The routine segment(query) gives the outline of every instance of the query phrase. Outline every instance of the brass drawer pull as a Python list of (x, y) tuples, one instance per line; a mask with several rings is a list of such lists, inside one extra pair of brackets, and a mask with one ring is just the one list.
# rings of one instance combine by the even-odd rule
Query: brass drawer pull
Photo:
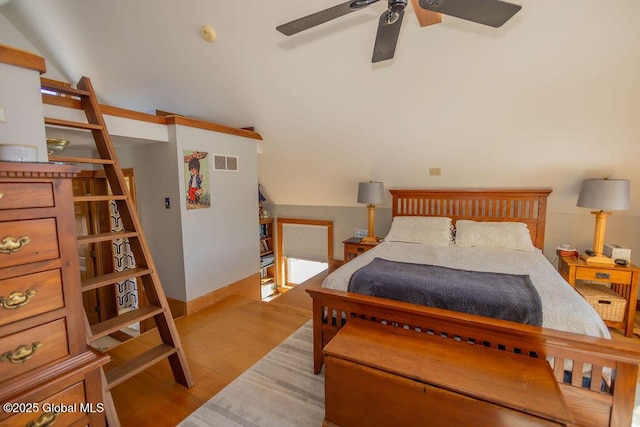
[(29, 303), (32, 297), (36, 295), (36, 290), (27, 290), (24, 294), (20, 292), (11, 292), (7, 298), (0, 296), (0, 305), (7, 309), (15, 309), (24, 306)]
[(610, 279), (610, 273), (596, 272), (595, 275), (596, 278), (601, 279)]
[(38, 419), (27, 424), (27, 427), (45, 427), (50, 426), (54, 424), (60, 412), (44, 412)]
[(26, 345), (20, 345), (16, 350), (7, 352), (3, 354), (0, 358), (0, 362), (9, 362), (15, 364), (23, 363), (29, 359), (35, 354), (36, 350), (44, 345), (40, 342), (33, 342), (30, 346)]
[(17, 239), (11, 236), (7, 236), (0, 241), (0, 253), (11, 254), (20, 250), (31, 241), (31, 238), (27, 236), (22, 236)]
[(4, 195), (4, 193), (0, 192), (0, 198), (1, 200)]

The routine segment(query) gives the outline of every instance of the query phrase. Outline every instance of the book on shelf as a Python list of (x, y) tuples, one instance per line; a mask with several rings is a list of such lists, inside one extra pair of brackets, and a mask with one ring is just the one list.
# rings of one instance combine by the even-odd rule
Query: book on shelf
[(261, 260), (261, 268), (269, 267), (273, 265), (274, 265), (274, 258), (273, 254), (269, 254), (262, 256), (260, 262)]

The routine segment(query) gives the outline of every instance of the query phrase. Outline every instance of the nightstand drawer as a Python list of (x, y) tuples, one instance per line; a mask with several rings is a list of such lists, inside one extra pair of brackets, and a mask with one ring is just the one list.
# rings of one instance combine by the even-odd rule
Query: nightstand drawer
[(365, 252), (370, 248), (369, 246), (348, 244), (346, 247), (346, 251), (348, 254), (352, 254), (359, 255)]
[(375, 247), (379, 243), (363, 243), (360, 238), (352, 237), (343, 241), (344, 251), (344, 261), (347, 262)]
[(68, 338), (64, 319), (60, 319), (33, 328), (0, 338), (0, 382), (5, 381), (68, 355)]
[(64, 306), (61, 276), (60, 270), (56, 269), (8, 279), (0, 280), (0, 326), (59, 308)]
[[(27, 413), (23, 411), (5, 420), (3, 425), (28, 426), (32, 425), (37, 426), (53, 425), (68, 426), (82, 418), (85, 414), (84, 412), (86, 403), (84, 382), (79, 382), (56, 394), (48, 397), (37, 403), (37, 411)], [(28, 409), (35, 409), (32, 402), (25, 402), (24, 404), (33, 406)], [(59, 412), (57, 415), (53, 412), (56, 410)]]
[(0, 183), (0, 209), (14, 209), (29, 208), (50, 207), (54, 207), (52, 185), (48, 183)]
[(618, 283), (627, 284), (631, 282), (632, 273), (625, 271), (619, 271), (608, 269), (600, 269), (591, 267), (589, 268), (582, 268), (578, 267), (576, 270), (576, 280), (587, 280), (600, 281), (610, 283)]
[(8, 267), (40, 261), (58, 258), (59, 256), (56, 226), (56, 222), (54, 218), (20, 221), (10, 221), (0, 223), (0, 268)]

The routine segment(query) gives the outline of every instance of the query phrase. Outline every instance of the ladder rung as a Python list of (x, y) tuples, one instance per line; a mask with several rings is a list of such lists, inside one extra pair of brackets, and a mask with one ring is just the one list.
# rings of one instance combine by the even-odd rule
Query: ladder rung
[(164, 312), (165, 308), (152, 305), (148, 305), (122, 314), (115, 317), (99, 323), (91, 325), (91, 337), (88, 338), (88, 342), (92, 342), (111, 333), (124, 328), (134, 323), (142, 321)]
[(92, 95), (88, 91), (75, 88), (69, 86), (65, 86), (52, 84), (43, 84), (40, 86), (44, 89), (52, 91), (61, 94), (76, 96), (88, 96)]
[(101, 201), (122, 200), (126, 200), (128, 197), (125, 195), (105, 195), (101, 196), (74, 196), (73, 199), (74, 202), (97, 202)]
[(127, 238), (135, 237), (139, 236), (139, 233), (135, 231), (122, 231), (118, 232), (111, 232), (82, 236), (78, 236), (77, 240), (79, 244), (84, 244), (95, 243), (113, 240)]
[(170, 356), (176, 352), (176, 348), (164, 343), (154, 347), (147, 351), (105, 372), (107, 382), (106, 386), (108, 390), (114, 387), (151, 366)]
[(74, 163), (97, 164), (115, 164), (115, 160), (106, 159), (84, 158), (79, 158), (73, 157), (75, 158), (66, 157), (50, 156), (49, 158), (51, 161), (67, 163)]
[(133, 268), (135, 269), (130, 269), (119, 272), (111, 273), (82, 280), (81, 285), (81, 291), (84, 292), (112, 284), (120, 282), (124, 280), (138, 277), (152, 273), (152, 269), (142, 268)]
[(45, 124), (61, 126), (66, 127), (79, 129), (96, 130), (102, 130), (102, 126), (98, 124), (85, 123), (53, 118), (45, 118)]

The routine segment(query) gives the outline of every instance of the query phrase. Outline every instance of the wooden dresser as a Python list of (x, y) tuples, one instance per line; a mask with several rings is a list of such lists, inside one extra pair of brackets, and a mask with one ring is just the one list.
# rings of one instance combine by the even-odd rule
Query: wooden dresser
[(72, 426), (83, 425), (97, 426), (105, 424), (100, 367), (109, 361), (109, 357), (89, 348), (86, 343), (85, 323), (80, 286), (80, 279), (71, 180), (79, 170), (73, 166), (44, 163), (20, 163), (0, 162), (0, 400), (3, 409), (0, 413), (0, 425), (48, 425)]
[(535, 359), (481, 346), (379, 324), (371, 321), (351, 319), (325, 347), (325, 415), (324, 426), (449, 426), (561, 426), (574, 425), (573, 418), (546, 359)]

